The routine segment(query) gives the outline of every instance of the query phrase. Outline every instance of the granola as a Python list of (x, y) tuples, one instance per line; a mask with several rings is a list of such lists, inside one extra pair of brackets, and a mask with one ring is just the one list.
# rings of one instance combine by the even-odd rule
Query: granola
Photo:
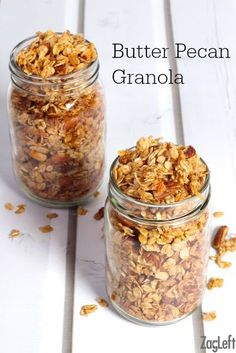
[(217, 316), (216, 317), (216, 312), (214, 311), (210, 311), (212, 312), (204, 312), (202, 313), (202, 317), (204, 321), (211, 321), (215, 320)]
[(100, 297), (98, 298), (97, 299), (98, 304), (102, 307), (108, 307), (109, 305), (107, 301), (103, 298)]
[(101, 207), (94, 216), (94, 219), (97, 220), (101, 220), (104, 216), (104, 207)]
[(229, 229), (228, 226), (224, 225), (218, 228), (215, 235), (212, 246), (216, 249), (216, 254), (215, 256), (211, 256), (211, 259), (221, 268), (227, 268), (231, 266), (231, 262), (225, 261), (222, 260), (222, 257), (228, 252), (232, 252), (236, 251), (236, 237), (225, 238), (228, 236)]
[(54, 219), (58, 217), (58, 214), (56, 213), (48, 213), (46, 217), (49, 219)]
[(213, 216), (216, 218), (220, 218), (224, 216), (224, 212), (220, 211), (217, 211), (213, 213)]
[(57, 205), (75, 204), (93, 194), (99, 186), (104, 172), (104, 103), (102, 87), (97, 80), (97, 53), (93, 44), (85, 40), (82, 35), (73, 35), (69, 31), (59, 34), (49, 31), (43, 33), (39, 32), (33, 41), (32, 41), (17, 54), (15, 63), (18, 71), (12, 69), (12, 89), (10, 93), (9, 111), (11, 116), (15, 146), (13, 159), (15, 172), (27, 194), (39, 201)]
[(6, 210), (11, 211), (14, 209), (14, 205), (12, 203), (8, 202), (4, 205), (4, 206)]
[(24, 204), (21, 204), (17, 205), (17, 208), (15, 212), (16, 214), (20, 214), (24, 213), (26, 209), (26, 205)]
[(77, 214), (82, 216), (87, 214), (88, 210), (83, 207), (78, 207), (77, 212)]
[(16, 229), (12, 229), (9, 235), (9, 238), (15, 238), (20, 236), (21, 234), (20, 230)]
[(208, 280), (207, 288), (210, 290), (214, 288), (221, 288), (223, 286), (224, 280), (221, 278), (210, 278), (209, 282)]
[[(111, 196), (106, 207), (106, 217), (109, 221), (105, 223), (105, 228), (107, 252), (107, 266), (106, 271), (108, 292), (113, 305), (120, 311), (133, 318), (150, 323), (163, 323), (179, 319), (192, 312), (201, 302), (206, 285), (206, 271), (209, 253), (208, 227), (209, 213), (207, 205), (208, 173), (207, 167), (197, 154), (193, 147), (176, 146), (176, 145), (152, 138), (141, 138), (137, 143), (135, 148), (119, 152), (119, 161), (113, 165), (110, 189)], [(204, 207), (193, 215), (183, 220), (177, 217), (184, 215), (205, 203)]]
[(80, 314), (82, 316), (88, 316), (88, 314), (95, 312), (97, 309), (97, 305), (95, 304), (91, 304), (89, 305), (84, 305), (81, 307)]
[(123, 150), (119, 152), (119, 161), (113, 170), (113, 176), (118, 187), (127, 195), (141, 201), (159, 204), (168, 204), (180, 201), (195, 195), (199, 196), (202, 188), (205, 182), (208, 171), (206, 166), (197, 154), (194, 148), (191, 145), (186, 147), (168, 142), (162, 142), (162, 140), (151, 137), (139, 139), (134, 149)]
[(50, 225), (47, 225), (39, 227), (39, 230), (43, 233), (48, 233), (53, 231), (53, 227)]

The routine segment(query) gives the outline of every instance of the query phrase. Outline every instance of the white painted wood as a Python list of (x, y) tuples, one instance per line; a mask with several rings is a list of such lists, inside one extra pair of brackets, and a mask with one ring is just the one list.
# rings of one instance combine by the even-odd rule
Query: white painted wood
[(112, 42), (120, 42), (130, 46), (150, 44), (148, 45), (166, 46), (163, 6), (163, 1), (142, 2), (121, 0), (117, 2), (107, 0), (97, 1), (87, 0), (85, 6), (85, 34), (87, 38), (95, 43), (98, 49), (101, 65), (101, 77), (105, 85), (107, 104), (107, 166), (106, 175), (100, 197), (87, 206), (88, 214), (78, 218), (78, 228), (74, 320), (74, 340), (73, 353), (84, 352), (90, 353), (95, 351), (112, 352), (117, 353), (122, 351), (139, 353), (149, 351), (194, 353), (194, 345), (192, 318), (190, 317), (174, 325), (151, 328), (138, 326), (127, 321), (114, 312), (111, 307), (107, 308), (101, 308), (95, 313), (88, 317), (79, 316), (79, 312), (82, 305), (96, 303), (95, 299), (99, 296), (106, 298), (104, 275), (104, 250), (103, 241), (100, 237), (102, 223), (94, 220), (93, 215), (104, 203), (107, 191), (108, 167), (119, 149), (132, 146), (139, 137), (145, 135), (163, 135), (165, 138), (175, 140), (173, 112), (171, 94), (169, 86), (156, 87), (128, 85), (115, 85), (112, 81), (111, 77), (113, 70), (123, 66), (132, 72), (163, 71), (168, 70), (168, 61), (130, 60), (118, 60), (112, 59)]
[[(23, 0), (1, 0), (0, 5), (0, 50), (1, 54), (0, 69), (1, 82), (0, 91), (0, 112), (1, 116), (0, 131), (0, 266), (0, 351), (10, 353), (58, 353), (62, 351), (62, 342), (65, 284), (65, 268), (67, 237), (68, 211), (57, 211), (60, 217), (50, 222), (55, 230), (50, 234), (44, 234), (39, 231), (38, 227), (49, 223), (46, 215), (50, 210), (39, 206), (26, 199), (19, 191), (14, 179), (11, 166), (10, 147), (8, 135), (8, 119), (6, 109), (6, 100), (7, 88), (9, 80), (8, 61), (10, 51), (18, 42), (40, 30), (45, 30), (49, 28), (59, 31), (63, 30), (65, 26), (69, 29), (75, 30), (74, 20), (78, 22), (78, 15), (74, 12), (76, 5), (72, 6), (71, 0), (67, 7), (67, 2), (63, 0), (41, 0), (37, 1)], [(4, 209), (5, 202), (11, 202), (15, 205), (22, 203), (27, 204), (26, 212), (21, 215), (17, 215)], [(9, 239), (7, 234), (14, 228), (20, 230), (25, 234), (18, 239)]]
[[(178, 60), (178, 70), (185, 75), (186, 84), (180, 87), (180, 92), (183, 120), (185, 142), (196, 146), (203, 157), (209, 164), (211, 171), (212, 195), (212, 205), (214, 211), (220, 210), (225, 212), (225, 218), (213, 221), (215, 226), (226, 224), (230, 226), (230, 232), (236, 233), (235, 215), (236, 183), (236, 91), (235, 83), (236, 73), (236, 49), (234, 35), (236, 28), (235, 18), (236, 14), (235, 1), (230, 0), (224, 3), (219, 0), (206, 1), (202, 0), (198, 1), (171, 0), (171, 4), (174, 36), (176, 42), (183, 42), (192, 47), (228, 47), (231, 54), (231, 59), (190, 59), (186, 57)], [(218, 335), (225, 339), (230, 334), (235, 335), (235, 322), (236, 308), (234, 303), (236, 290), (236, 256), (233, 254), (226, 257), (234, 263), (230, 269), (221, 270), (213, 263), (209, 263), (209, 276), (219, 276), (224, 278), (225, 283), (223, 288), (212, 291), (207, 291), (203, 303), (203, 311), (216, 310), (218, 318), (214, 322), (204, 323), (205, 333), (209, 338), (214, 338)]]

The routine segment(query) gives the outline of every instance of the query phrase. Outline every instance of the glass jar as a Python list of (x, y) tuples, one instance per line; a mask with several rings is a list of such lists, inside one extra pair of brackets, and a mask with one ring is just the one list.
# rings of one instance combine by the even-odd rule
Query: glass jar
[(183, 318), (190, 314), (200, 305), (206, 285), (206, 274), (209, 255), (209, 205), (210, 193), (209, 174), (201, 191), (201, 198), (194, 196), (179, 202), (168, 204), (154, 204), (138, 201), (122, 192), (115, 182), (112, 171), (118, 162), (117, 158), (111, 167), (109, 193), (106, 203), (105, 212), (106, 267), (106, 280), (108, 294), (114, 307), (121, 315), (134, 322), (154, 325), (171, 323)]
[(104, 98), (102, 86), (98, 79), (99, 63), (97, 59), (87, 67), (70, 74), (59, 76), (53, 76), (47, 79), (32, 75), (26, 75), (16, 63), (16, 55), (29, 45), (35, 37), (31, 37), (18, 44), (10, 54), (10, 63), (11, 81), (8, 98), (8, 106), (10, 122), (10, 132), (12, 144), (12, 155), (15, 174), (20, 185), (27, 196), (45, 206), (58, 207), (65, 207), (77, 205), (92, 195), (100, 186), (104, 172), (104, 161), (105, 157), (104, 148), (105, 125), (104, 118)]

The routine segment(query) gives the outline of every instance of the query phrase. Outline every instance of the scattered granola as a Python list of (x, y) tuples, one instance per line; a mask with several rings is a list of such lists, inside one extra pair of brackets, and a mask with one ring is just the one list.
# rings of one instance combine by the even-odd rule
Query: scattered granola
[(94, 219), (97, 220), (101, 220), (104, 216), (104, 207), (101, 207), (94, 216)]
[(4, 206), (6, 210), (11, 211), (14, 209), (14, 205), (12, 203), (8, 202), (4, 205)]
[(223, 286), (224, 280), (221, 278), (210, 278), (209, 282), (208, 280), (207, 288), (210, 290), (214, 288), (221, 288)]
[[(97, 79), (98, 69), (97, 54), (93, 44), (85, 40), (82, 35), (73, 35), (69, 31), (59, 34), (49, 31), (44, 33), (38, 32), (34, 40), (26, 42), (25, 47), (19, 47), (15, 63), (13, 54), (10, 63), (13, 84), (10, 94), (9, 112), (11, 116), (16, 147), (14, 158), (16, 176), (20, 179), (24, 191), (35, 199), (41, 202), (63, 205), (76, 204), (81, 200), (93, 195), (99, 186), (104, 172), (104, 133), (105, 129), (104, 116), (104, 102), (102, 86)], [(17, 81), (17, 86), (13, 83)]]
[[(197, 154), (193, 147), (177, 146), (151, 137), (139, 139), (135, 148), (119, 152), (119, 160), (113, 164), (110, 184), (109, 197), (106, 208), (108, 221), (105, 225), (107, 256), (107, 289), (113, 305), (135, 319), (153, 323), (167, 322), (182, 318), (198, 307), (201, 302), (206, 284), (206, 272), (209, 253), (208, 227), (209, 213), (208, 206), (209, 180), (207, 167)], [(192, 211), (200, 208), (201, 212), (195, 212), (194, 216), (189, 216)]]
[(49, 219), (54, 219), (58, 217), (58, 214), (56, 213), (48, 213), (46, 217)]
[(215, 218), (220, 218), (224, 216), (224, 212), (220, 211), (216, 211), (218, 212), (214, 212), (213, 215)]
[(83, 207), (78, 207), (77, 212), (77, 214), (82, 216), (87, 214), (88, 210)]
[(95, 199), (96, 198), (100, 196), (100, 192), (98, 191), (97, 190), (94, 194)]
[(9, 238), (15, 238), (20, 236), (21, 234), (20, 230), (16, 229), (15, 229), (11, 230), (11, 231), (9, 235)]
[(24, 204), (19, 204), (17, 207), (16, 211), (15, 212), (16, 214), (20, 214), (24, 213), (26, 209), (26, 205)]
[(81, 307), (80, 314), (82, 316), (88, 316), (88, 314), (95, 312), (97, 309), (97, 305), (93, 304), (89, 305), (84, 305)]
[(108, 307), (109, 306), (108, 302), (104, 299), (100, 297), (97, 299), (98, 304), (102, 307)]
[(204, 312), (202, 313), (202, 317), (204, 321), (211, 321), (215, 320), (217, 316), (216, 317), (216, 312), (214, 311), (210, 311), (212, 312)]
[(46, 226), (39, 227), (39, 230), (43, 233), (48, 233), (53, 231), (53, 227), (50, 225), (44, 225)]
[(216, 255), (209, 258), (214, 261), (220, 268), (224, 269), (229, 267), (233, 264), (232, 263), (227, 261), (223, 261), (222, 258), (227, 252), (231, 252), (236, 251), (236, 237), (226, 238), (228, 234), (229, 230), (228, 226), (224, 225), (218, 228), (214, 238), (212, 246), (216, 251)]

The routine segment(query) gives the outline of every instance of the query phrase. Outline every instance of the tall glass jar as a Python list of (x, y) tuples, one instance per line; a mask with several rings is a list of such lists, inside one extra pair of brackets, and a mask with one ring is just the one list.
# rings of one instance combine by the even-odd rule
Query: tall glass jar
[(200, 305), (206, 285), (206, 273), (209, 254), (209, 205), (210, 193), (209, 174), (201, 191), (201, 198), (194, 196), (182, 201), (169, 204), (156, 204), (139, 201), (123, 193), (116, 183), (112, 172), (119, 159), (116, 159), (111, 167), (109, 193), (105, 209), (106, 268), (106, 280), (108, 294), (115, 309), (126, 318), (137, 323), (151, 324), (155, 325), (171, 323), (183, 318), (190, 314)]
[(99, 60), (94, 61), (88, 67), (67, 75), (53, 76), (46, 79), (33, 75), (28, 75), (16, 64), (16, 56), (33, 41), (35, 37), (31, 37), (18, 44), (10, 54), (10, 63), (11, 81), (8, 98), (8, 104), (10, 123), (10, 132), (12, 144), (12, 157), (15, 174), (22, 189), (27, 196), (43, 205), (55, 207), (66, 207), (76, 205), (88, 198), (97, 190), (101, 183), (104, 171), (104, 138), (105, 132), (104, 109), (104, 98), (102, 86), (98, 79), (99, 69)]

